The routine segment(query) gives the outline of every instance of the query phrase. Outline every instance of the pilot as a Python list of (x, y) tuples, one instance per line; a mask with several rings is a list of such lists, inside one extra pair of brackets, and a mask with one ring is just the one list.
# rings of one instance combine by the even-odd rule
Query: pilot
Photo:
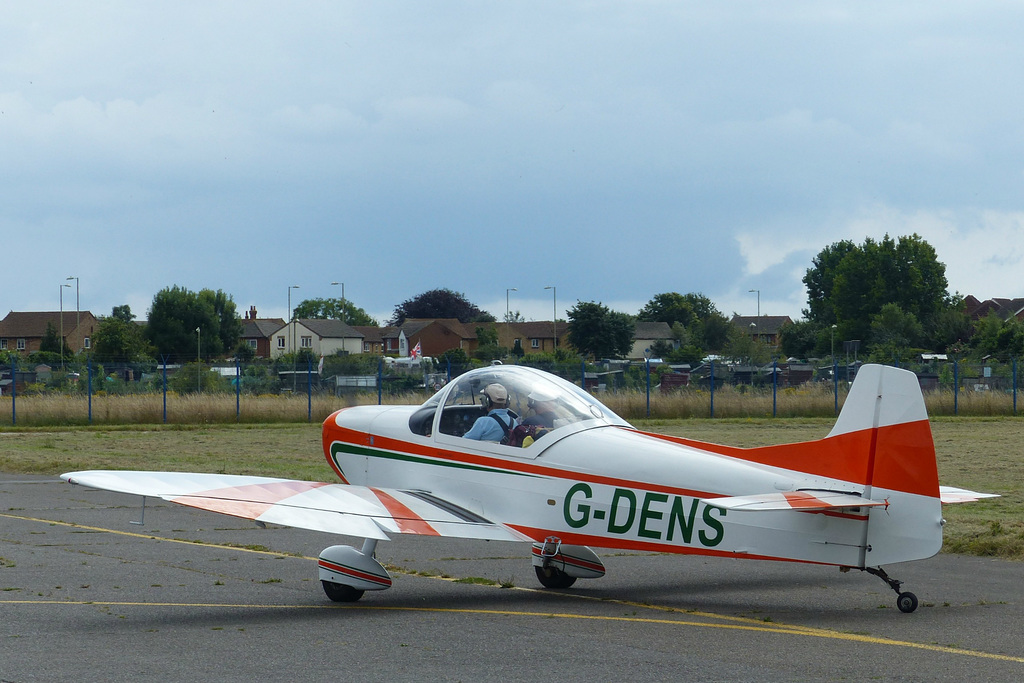
[(555, 397), (540, 389), (534, 389), (528, 396), (528, 406), (533, 410), (533, 414), (522, 421), (523, 425), (535, 425), (549, 429), (555, 427), (555, 420), (557, 416), (555, 405), (556, 401)]
[(518, 424), (518, 417), (508, 409), (508, 392), (502, 384), (493, 383), (486, 386), (481, 392), (488, 411), (487, 415), (478, 418), (468, 432), (463, 436), (467, 438), (484, 441), (499, 442), (507, 439), (511, 432)]

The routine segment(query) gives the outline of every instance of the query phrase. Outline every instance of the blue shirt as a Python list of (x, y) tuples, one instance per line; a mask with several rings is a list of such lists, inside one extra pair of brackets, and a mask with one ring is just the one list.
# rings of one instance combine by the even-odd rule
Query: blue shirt
[(471, 428), (464, 436), (466, 438), (484, 441), (500, 442), (505, 436), (505, 432), (495, 419), (491, 415), (497, 415), (505, 425), (511, 423), (510, 428), (514, 428), (518, 423), (512, 416), (507, 409), (496, 409), (489, 412), (487, 416), (484, 416), (477, 419)]

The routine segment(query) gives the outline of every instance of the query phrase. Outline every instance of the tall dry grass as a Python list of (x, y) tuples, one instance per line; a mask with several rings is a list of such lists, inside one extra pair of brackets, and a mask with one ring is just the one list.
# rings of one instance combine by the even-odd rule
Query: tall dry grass
[[(360, 394), (343, 397), (316, 394), (310, 402), (305, 395), (294, 396), (276, 395), (242, 396), (236, 409), (236, 396), (229, 394), (168, 394), (166, 404), (166, 424), (277, 423), (320, 422), (335, 410), (352, 405), (378, 403), (376, 394)], [(830, 386), (807, 385), (803, 387), (779, 389), (773, 399), (771, 390), (728, 386), (716, 389), (714, 396), (714, 418), (831, 417), (835, 416), (835, 400)], [(598, 398), (624, 419), (675, 419), (711, 417), (711, 394), (701, 389), (687, 389), (664, 395), (652, 391), (649, 412), (646, 392), (634, 391), (601, 394)], [(16, 398), (16, 425), (29, 427), (90, 424), (88, 401), (86, 397), (48, 394)], [(163, 394), (93, 396), (91, 424), (157, 424), (165, 423)], [(930, 416), (1005, 416), (1014, 414), (1012, 394), (997, 392), (961, 392), (957, 398), (955, 414), (953, 393), (947, 389), (924, 394)], [(387, 404), (418, 404), (427, 398), (423, 393), (384, 397)], [(12, 426), (12, 402), (9, 396), (0, 399), (0, 426)], [(842, 406), (847, 392), (840, 391), (838, 405)]]

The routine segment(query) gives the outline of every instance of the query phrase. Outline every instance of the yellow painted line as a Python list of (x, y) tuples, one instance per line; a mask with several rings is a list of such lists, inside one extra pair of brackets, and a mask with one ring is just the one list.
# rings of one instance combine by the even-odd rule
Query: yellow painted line
[[(847, 634), (821, 629), (810, 629), (779, 624), (718, 624), (678, 619), (591, 615), (557, 612), (540, 612), (509, 610), (488, 610), (482, 609), (355, 605), (311, 605), (219, 603), (136, 602), (93, 600), (89, 601), (45, 600), (0, 600), (0, 605), (57, 605), (123, 607), (166, 607), (254, 609), (343, 609), (347, 610), (413, 612), (525, 617), (651, 624), (748, 631), (822, 638), (886, 646), (910, 648), (942, 653), (1020, 663), (1024, 663), (1024, 657), (1017, 657), (944, 646), (918, 643), (854, 634)], [(711, 618), (720, 618), (712, 613)]]
[[(919, 643), (777, 622), (770, 623), (750, 618), (695, 611), (686, 611), (668, 607), (568, 593), (558, 594), (572, 598), (686, 615), (732, 623), (712, 623), (680, 619), (590, 615), (567, 613), (420, 607), (327, 604), (321, 605), (291, 605), (212, 603), (135, 602), (42, 600), (0, 600), (0, 604), (21, 605), (86, 605), (119, 606), (237, 608), (257, 609), (344, 609), (368, 611), (397, 611), (532, 617), (654, 624), (773, 633), (923, 650), (927, 651), (1020, 663), (1024, 663), (1024, 657), (1005, 655), (932, 644)], [(2, 517), (115, 534), (138, 538), (241, 551), (274, 556), (294, 557), (298, 559), (317, 560), (309, 557), (204, 542), (183, 540), (38, 518), (0, 513)], [(396, 573), (455, 582), (457, 578), (424, 576), (417, 573), (397, 570)], [(545, 592), (538, 589), (518, 587), (513, 589), (534, 592)]]
[(203, 541), (172, 538), (153, 535), (79, 524), (48, 519), (0, 513), (0, 517), (43, 523), (52, 525), (97, 532), (107, 533), (143, 539), (177, 543), (193, 546), (202, 546), (233, 550), (277, 557), (293, 557), (297, 559), (316, 561), (318, 558), (273, 551), (256, 549), (232, 545), (212, 543)]

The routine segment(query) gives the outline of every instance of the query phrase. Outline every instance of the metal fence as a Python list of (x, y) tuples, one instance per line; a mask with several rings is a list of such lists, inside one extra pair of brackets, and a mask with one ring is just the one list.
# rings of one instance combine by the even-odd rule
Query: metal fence
[[(310, 357), (289, 360), (216, 363), (97, 363), (87, 358), (58, 367), (21, 365), (17, 360), (0, 369), (0, 395), (10, 408), (0, 413), (0, 424), (18, 425), (19, 398), (31, 410), (35, 397), (60, 397), (78, 406), (66, 422), (95, 422), (94, 399), (122, 396), (148, 397), (159, 401), (159, 415), (150, 410), (147, 419), (166, 422), (184, 397), (207, 397), (225, 405), (234, 402), (234, 419), (241, 420), (254, 397), (290, 398), (293, 412), (295, 403), (305, 398), (307, 419), (313, 419), (314, 401), (318, 402), (317, 416), (330, 407), (356, 403), (419, 402), (476, 365), (347, 355), (316, 360)], [(712, 361), (695, 367), (618, 361), (591, 363), (526, 358), (518, 362), (551, 372), (600, 396), (626, 417), (652, 417), (652, 405), (659, 416), (779, 416), (779, 394), (789, 397), (817, 392), (815, 408), (789, 408), (782, 414), (837, 414), (861, 363), (839, 364), (779, 363), (758, 366)], [(960, 415), (967, 401), (968, 414), (1017, 414), (1021, 381), (1016, 358), (1004, 363), (932, 360), (896, 365), (916, 372), (932, 413)], [(697, 403), (685, 409), (669, 402), (680, 397), (689, 397)], [(724, 398), (747, 406), (722, 410)], [(220, 410), (220, 419), (230, 419), (230, 411)], [(194, 410), (194, 402), (177, 410)]]

